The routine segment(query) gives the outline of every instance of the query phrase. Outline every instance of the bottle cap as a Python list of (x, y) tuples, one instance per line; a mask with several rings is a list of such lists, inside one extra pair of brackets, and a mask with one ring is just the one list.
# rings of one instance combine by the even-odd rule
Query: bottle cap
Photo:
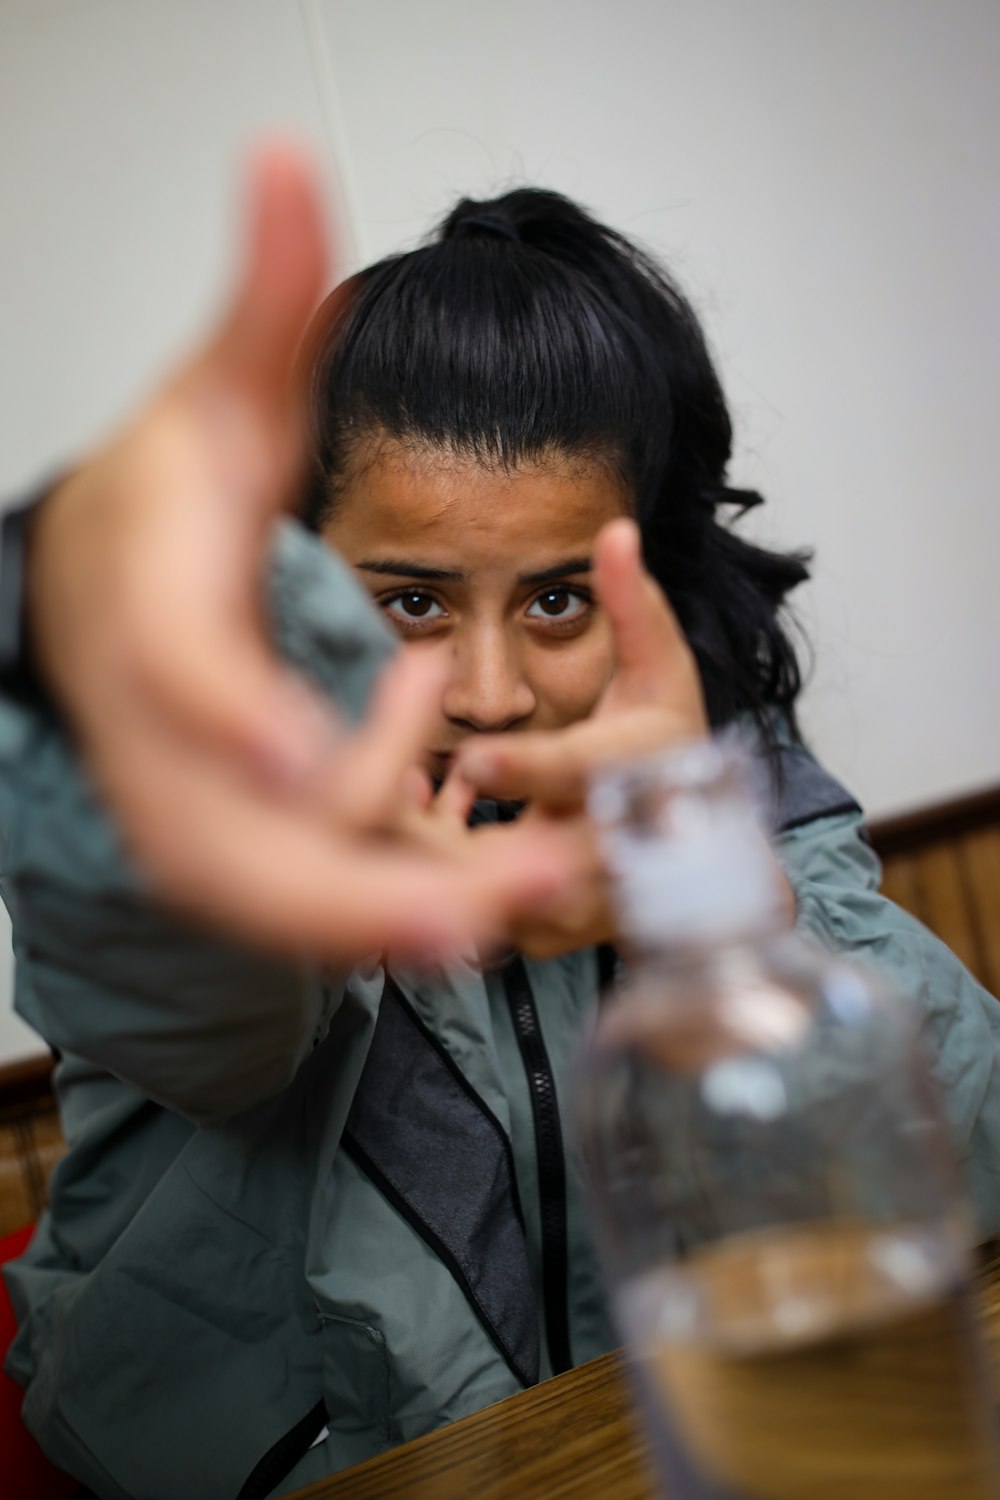
[(593, 780), (588, 806), (598, 826), (603, 854), (613, 880), (622, 934), (643, 949), (718, 941), (772, 927), (781, 909), (780, 887), (764, 829), (761, 789), (749, 754), (732, 736), (686, 746), (602, 769)]

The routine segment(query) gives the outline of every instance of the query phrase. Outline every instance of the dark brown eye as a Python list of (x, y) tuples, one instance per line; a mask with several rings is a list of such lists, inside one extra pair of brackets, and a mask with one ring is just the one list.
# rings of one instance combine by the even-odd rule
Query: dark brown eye
[(381, 601), (381, 606), (386, 614), (401, 624), (413, 621), (443, 618), (445, 612), (435, 599), (428, 593), (408, 590)]
[(565, 622), (578, 619), (585, 614), (590, 603), (590, 598), (577, 590), (566, 588), (552, 588), (535, 597), (527, 612), (529, 617), (536, 619), (544, 618)]

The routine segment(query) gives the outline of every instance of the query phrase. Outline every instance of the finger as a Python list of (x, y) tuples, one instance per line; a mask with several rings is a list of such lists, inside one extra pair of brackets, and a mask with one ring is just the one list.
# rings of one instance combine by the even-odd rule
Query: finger
[(251, 160), (248, 176), (247, 242), (242, 276), (230, 310), (202, 358), (241, 385), (249, 385), (268, 396), (286, 395), (290, 369), (301, 335), (322, 291), (327, 265), (327, 249), (320, 194), (314, 168), (303, 151), (290, 144), (276, 142), (260, 147)]
[(560, 733), (523, 733), (513, 737), (496, 737), (459, 749), (456, 761), (456, 770), (478, 795), (504, 800), (541, 799), (548, 805), (558, 807), (575, 805), (581, 798), (578, 773), (573, 769), (576, 758), (567, 742), (574, 731), (567, 730)]
[[(543, 906), (534, 906), (513, 918), (511, 936), (518, 949), (530, 957), (548, 958), (613, 939), (615, 935), (615, 923), (610, 896), (610, 887), (592, 824), (585, 815), (561, 820), (556, 824), (530, 809), (519, 823), (521, 827), (554, 828), (574, 849), (574, 878)], [(487, 829), (481, 836), (503, 837), (504, 830)]]
[(248, 173), (249, 205), (243, 270), (230, 309), (213, 335), (166, 390), (160, 404), (178, 403), (193, 415), (208, 441), (216, 474), (232, 505), (239, 499), (245, 516), (264, 524), (301, 493), (297, 480), (305, 458), (305, 408), (301, 369), (294, 379), (296, 352), (323, 286), (327, 259), (321, 202), (314, 171), (305, 154), (292, 146), (275, 143), (256, 152)]
[(453, 766), (441, 787), (434, 802), (434, 809), (437, 815), (448, 822), (462, 828), (466, 827), (475, 800), (476, 792), (475, 786), (463, 776), (457, 766)]
[(661, 683), (678, 654), (686, 662), (689, 656), (687, 642), (666, 596), (642, 566), (640, 532), (633, 521), (621, 517), (603, 527), (596, 540), (594, 552), (594, 581), (597, 597), (613, 629), (617, 673), (648, 680), (654, 685)]
[(471, 939), (488, 940), (504, 929), (508, 913), (552, 898), (568, 880), (576, 853), (552, 835), (528, 831), (476, 861), (451, 862), (334, 834), (317, 818), (298, 814), (233, 779), (225, 765), (189, 753), (144, 727), (123, 738), (123, 754), (106, 778), (130, 829), (130, 845), (152, 875), (157, 892), (200, 922), (219, 927), (257, 946), (344, 962), (386, 945), (418, 956), (462, 949)]
[(422, 764), (440, 712), (440, 701), (449, 670), (447, 664), (426, 653), (400, 650), (382, 671), (368, 706), (365, 721), (338, 754), (333, 772), (325, 777), (324, 801), (330, 817), (357, 827), (391, 826), (398, 808), (406, 801), (402, 782), (412, 766)]
[(424, 770), (417, 766), (413, 766), (404, 772), (402, 783), (402, 794), (410, 805), (421, 811), (427, 811), (431, 806), (434, 799), (434, 789), (430, 778)]
[[(669, 737), (663, 709), (656, 707), (605, 718), (593, 718), (565, 730), (499, 736), (459, 752), (458, 766), (463, 776), (474, 784), (481, 794), (501, 799), (538, 801), (554, 811), (579, 808), (585, 802), (589, 777), (600, 766), (662, 750)], [(676, 737), (691, 738), (689, 732)]]

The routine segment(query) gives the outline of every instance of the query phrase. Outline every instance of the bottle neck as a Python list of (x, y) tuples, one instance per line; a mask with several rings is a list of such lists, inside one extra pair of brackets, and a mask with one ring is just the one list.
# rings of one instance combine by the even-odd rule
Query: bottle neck
[(602, 1009), (594, 1039), (598, 1050), (608, 1055), (625, 1050), (633, 1051), (676, 1073), (693, 1072), (735, 1055), (784, 1049), (799, 1042), (813, 1023), (814, 1011), (808, 986), (797, 982), (803, 971), (796, 938), (783, 929), (731, 935), (719, 944), (680, 944), (625, 952), (626, 976), (611, 1002)]
[(656, 941), (637, 936), (624, 941), (621, 946), (622, 957), (631, 975), (647, 972), (669, 973), (673, 976), (745, 973), (748, 969), (759, 966), (762, 955), (789, 937), (788, 925), (776, 906), (773, 914), (743, 925), (717, 929), (709, 934), (704, 931), (663, 937)]
[(712, 830), (710, 838), (627, 840), (619, 842), (613, 868), (620, 929), (628, 949), (667, 955), (751, 943), (768, 938), (788, 926), (788, 909), (774, 857), (758, 825), (749, 818)]

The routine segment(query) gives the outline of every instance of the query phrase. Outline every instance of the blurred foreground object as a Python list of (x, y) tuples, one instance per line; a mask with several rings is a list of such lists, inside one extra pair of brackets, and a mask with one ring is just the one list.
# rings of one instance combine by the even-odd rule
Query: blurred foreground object
[(640, 1403), (667, 1492), (712, 1500), (833, 1500), (906, 1495), (908, 1500), (983, 1500), (1000, 1492), (1000, 1447), (968, 1294), (970, 1224), (945, 1124), (914, 1019), (875, 977), (787, 932), (746, 764), (734, 747), (699, 746), (600, 775), (592, 796), (630, 945), (631, 977), (602, 1015), (582, 1078), (579, 1104), (604, 1257), (613, 1285), (617, 1318), (632, 1350)]

